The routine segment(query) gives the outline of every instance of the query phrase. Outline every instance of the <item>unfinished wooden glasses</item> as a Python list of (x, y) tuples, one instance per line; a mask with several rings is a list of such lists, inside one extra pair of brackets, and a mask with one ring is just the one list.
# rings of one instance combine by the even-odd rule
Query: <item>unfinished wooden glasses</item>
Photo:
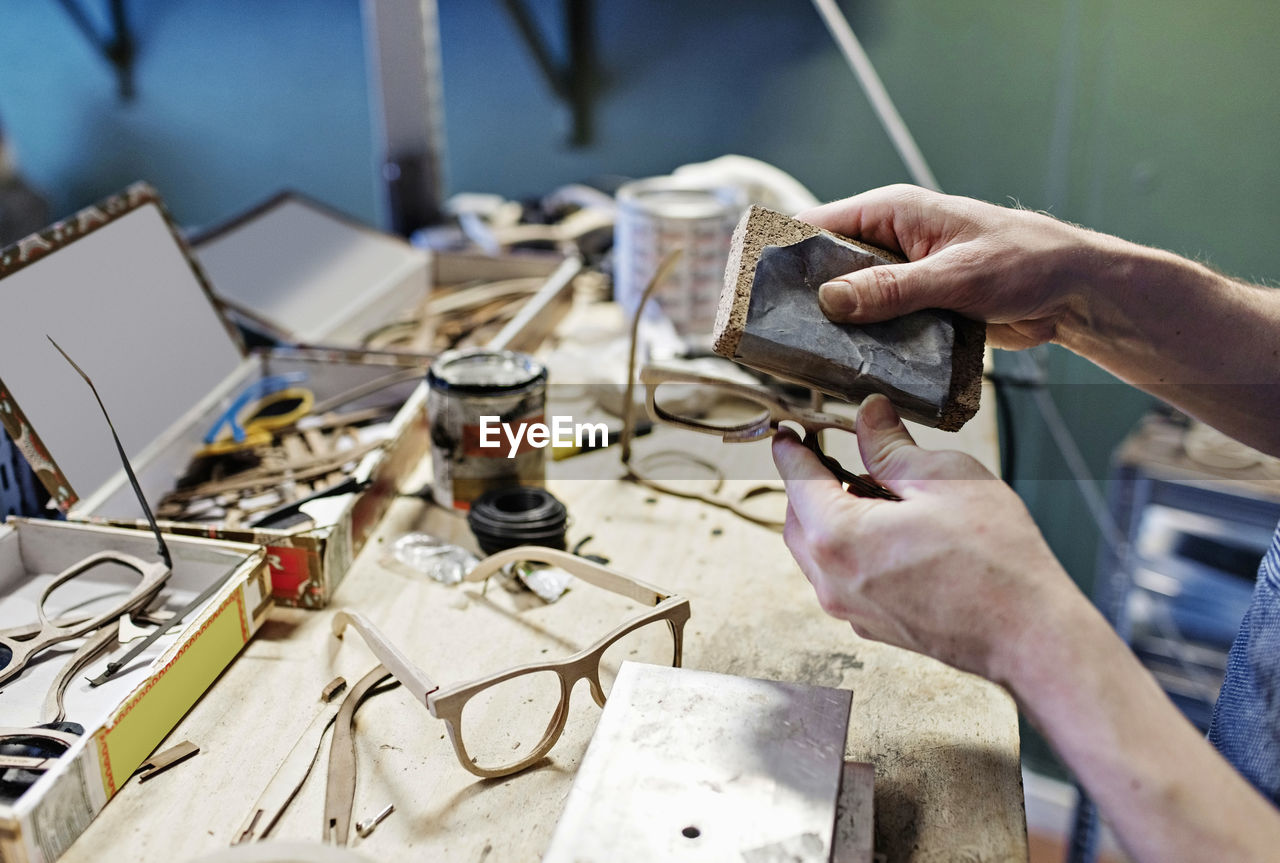
[[(804, 430), (803, 442), (838, 480), (848, 485), (849, 492), (858, 496), (900, 501), (897, 495), (865, 476), (852, 473), (822, 451), (817, 433), (830, 429), (856, 434), (856, 425), (853, 419), (796, 405), (762, 387), (751, 386), (708, 375), (648, 365), (640, 371), (640, 381), (646, 386), (646, 405), (653, 420), (689, 430), (718, 436), (727, 443), (748, 442), (768, 438), (775, 434), (783, 423), (791, 423)], [(690, 417), (664, 408), (660, 392), (663, 387), (681, 388), (689, 385), (714, 388), (728, 402), (740, 409), (721, 419)]]
[[(149, 603), (166, 582), (171, 570), (163, 561), (147, 562), (131, 555), (113, 551), (102, 551), (87, 557), (62, 572), (46, 585), (37, 604), (37, 621), (35, 627), (27, 627), (17, 634), (0, 632), (0, 683), (4, 683), (19, 674), (34, 656), (48, 648), (106, 626), (129, 612), (138, 610)], [(106, 611), (87, 618), (80, 618), (70, 621), (49, 619), (45, 607), (47, 600), (59, 587), (88, 572), (113, 564), (135, 571), (141, 578), (136, 587)]]

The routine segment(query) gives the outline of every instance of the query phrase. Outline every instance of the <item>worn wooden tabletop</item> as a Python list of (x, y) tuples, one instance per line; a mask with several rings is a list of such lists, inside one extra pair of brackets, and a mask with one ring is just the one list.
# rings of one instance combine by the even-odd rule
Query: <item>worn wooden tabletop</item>
[[(924, 657), (857, 638), (847, 625), (825, 616), (776, 532), (699, 502), (674, 498), (625, 481), (615, 447), (556, 465), (550, 487), (571, 511), (570, 542), (590, 536), (586, 549), (609, 557), (612, 567), (688, 597), (693, 613), (684, 638), (686, 667), (850, 689), (854, 701), (845, 755), (875, 764), (876, 849), (891, 861), (1025, 861), (1027, 850), (1015, 705), (1002, 689)], [(320, 690), (338, 673), (354, 681), (376, 664), (357, 637), (338, 640), (329, 634), (331, 611), (280, 610), (162, 745), (189, 739), (201, 747), (201, 754), (144, 784), (132, 779), (64, 856), (68, 863), (103, 860), (176, 861), (198, 859), (227, 847), (260, 791), (318, 710)], [(533, 861), (541, 858), (600, 712), (583, 686), (577, 688), (563, 738), (540, 765), (511, 777), (484, 781), (460, 768), (441, 724), (400, 687), (367, 703), (358, 715), (356, 821), (394, 804), (395, 812), (367, 839), (352, 839), (351, 850), (372, 860)], [(359, 609), (383, 628), (435, 681), (448, 683), (579, 649), (627, 618), (629, 602), (600, 591), (576, 588), (550, 606), (502, 590), (440, 585), (389, 559), (392, 542), (408, 532), (424, 531), (470, 543), (464, 519), (408, 496), (398, 500), (337, 591), (333, 606)], [(688, 446), (715, 458), (732, 449), (738, 477), (775, 478), (765, 443), (729, 446), (693, 433), (662, 429), (638, 442), (638, 451)], [(280, 841), (320, 841), (325, 772), (321, 762), (272, 836)], [(991, 465), (995, 460), (994, 406), (988, 392), (983, 412), (956, 436), (924, 431), (922, 443), (964, 449)], [(845, 445), (832, 444), (842, 461), (857, 463)]]

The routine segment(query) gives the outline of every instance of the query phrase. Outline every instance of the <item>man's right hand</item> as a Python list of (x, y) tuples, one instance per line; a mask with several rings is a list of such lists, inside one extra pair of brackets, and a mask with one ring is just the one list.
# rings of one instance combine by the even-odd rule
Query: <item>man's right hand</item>
[(1103, 266), (1109, 248), (1120, 241), (1057, 220), (1040, 213), (1003, 207), (905, 185), (877, 189), (797, 214), (797, 218), (842, 235), (888, 249), (905, 257), (909, 263), (869, 268), (843, 275), (823, 285), (819, 294), (822, 310), (834, 322), (874, 323), (924, 308), (946, 308), (988, 323), (988, 338), (995, 348), (1021, 349), (1054, 340), (1064, 317), (1082, 314), (1091, 268)]

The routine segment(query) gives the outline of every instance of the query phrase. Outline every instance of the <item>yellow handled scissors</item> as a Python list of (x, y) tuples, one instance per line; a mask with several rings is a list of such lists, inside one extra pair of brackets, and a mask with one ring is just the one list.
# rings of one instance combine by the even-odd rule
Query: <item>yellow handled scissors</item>
[[(215, 456), (271, 443), (275, 430), (292, 426), (300, 419), (310, 414), (315, 404), (314, 394), (308, 389), (289, 385), (297, 381), (285, 376), (276, 376), (261, 379), (250, 385), (219, 418), (205, 438), (205, 445), (196, 456)], [(230, 432), (227, 436), (218, 437), (224, 427)]]

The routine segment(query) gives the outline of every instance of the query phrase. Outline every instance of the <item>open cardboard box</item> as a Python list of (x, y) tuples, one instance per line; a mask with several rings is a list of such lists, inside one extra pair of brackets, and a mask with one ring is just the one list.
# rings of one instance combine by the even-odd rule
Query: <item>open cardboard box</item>
[[(246, 353), (235, 330), (217, 313), (204, 278), (150, 186), (138, 184), (0, 252), (0, 421), (69, 519), (139, 528), (142, 513), (125, 478), (110, 437), (85, 384), (47, 341), (48, 334), (94, 379), (152, 506), (175, 485), (206, 432), (249, 382), (266, 375), (294, 371), (306, 373), (305, 385), (320, 400), (424, 361), (408, 356), (332, 351)], [(369, 398), (403, 402), (386, 428), (386, 444), (361, 457), (351, 475), (369, 482), (364, 490), (318, 501), (304, 508), (316, 526), (304, 529), (236, 528), (220, 523), (162, 521), (164, 531), (266, 545), (277, 602), (307, 607), (323, 607), (398, 489), (399, 482), (427, 451), (426, 388), (419, 381), (406, 381)]]
[(227, 316), (279, 342), (300, 346), (315, 345), (362, 348), (362, 335), (420, 305), (430, 289), (428, 254), (400, 238), (380, 232), (297, 192), (282, 192), (228, 221), (192, 237), (191, 246)]
[[(51, 863), (71, 844), (242, 648), (266, 616), (271, 603), (269, 574), (261, 547), (190, 537), (166, 536), (174, 567), (164, 587), (164, 609), (177, 612), (217, 581), (224, 582), (210, 598), (182, 621), (181, 628), (158, 639), (118, 676), (93, 689), (84, 679), (101, 671), (112, 654), (92, 662), (72, 678), (65, 695), (66, 719), (84, 726), (84, 735), (15, 800), (0, 798), (0, 858), (9, 863)], [(60, 572), (96, 552), (112, 549), (151, 562), (159, 559), (154, 533), (48, 520), (14, 518), (0, 526), (0, 630), (35, 622), (36, 605), (45, 586)], [(20, 675), (5, 682), (0, 700), (0, 727), (29, 728), (50, 718), (45, 706), (48, 691), (81, 638), (54, 645), (34, 657)], [(45, 606), (46, 616), (55, 620), (70, 614), (99, 615), (137, 585), (137, 575), (117, 565), (95, 567), (52, 592)], [(119, 657), (126, 648), (118, 643), (112, 653)]]
[[(494, 256), (467, 252), (426, 252), (396, 237), (371, 228), (297, 192), (281, 192), (242, 214), (192, 237), (191, 246), (226, 317), (281, 344), (363, 350), (373, 336), (388, 325), (419, 315), (430, 290), (465, 284), (523, 278), (545, 279), (544, 289), (529, 299), (518, 321), (494, 334), (495, 345), (520, 350), (535, 348), (570, 307), (573, 281), (582, 264), (579, 259), (552, 252), (525, 251)], [(429, 354), (434, 322), (425, 319), (408, 346), (388, 346), (384, 350)]]

